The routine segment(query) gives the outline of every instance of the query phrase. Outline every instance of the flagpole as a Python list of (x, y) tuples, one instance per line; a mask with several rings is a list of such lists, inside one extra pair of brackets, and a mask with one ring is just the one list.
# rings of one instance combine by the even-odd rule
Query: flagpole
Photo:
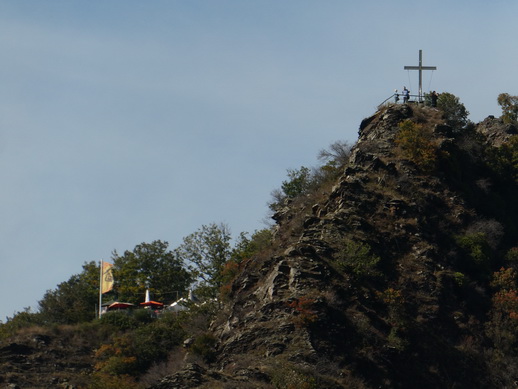
[(99, 287), (99, 309), (98, 316), (99, 320), (101, 318), (102, 306), (102, 286), (103, 268), (103, 262), (102, 260), (98, 263), (100, 264), (100, 268)]

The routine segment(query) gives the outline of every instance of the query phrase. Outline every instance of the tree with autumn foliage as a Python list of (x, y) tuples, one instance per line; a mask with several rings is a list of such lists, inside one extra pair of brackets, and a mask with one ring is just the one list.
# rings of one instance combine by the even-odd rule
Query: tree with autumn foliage
[(399, 131), (396, 137), (395, 141), (403, 158), (407, 159), (413, 162), (422, 170), (426, 172), (430, 172), (435, 168), (437, 159), (437, 148), (433, 141), (433, 138), (431, 132), (420, 124), (414, 122), (408, 119), (399, 124)]
[(513, 96), (506, 93), (500, 93), (497, 99), (498, 104), (502, 107), (502, 120), (506, 123), (517, 123), (518, 119), (518, 96)]

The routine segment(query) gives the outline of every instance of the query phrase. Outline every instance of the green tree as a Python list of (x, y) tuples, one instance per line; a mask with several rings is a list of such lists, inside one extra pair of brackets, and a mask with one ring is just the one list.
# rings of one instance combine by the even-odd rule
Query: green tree
[(308, 193), (313, 183), (313, 178), (309, 168), (302, 166), (300, 169), (288, 169), (288, 180), (282, 181), (281, 189), (277, 189), (271, 192), (273, 199), (268, 205), (272, 211), (276, 211), (281, 208), (287, 199), (294, 199), (300, 196)]
[(39, 312), (44, 323), (51, 324), (73, 324), (91, 320), (95, 317), (95, 307), (98, 302), (99, 274), (99, 267), (94, 260), (83, 265), (83, 271), (79, 274), (71, 276), (68, 281), (62, 282), (53, 290), (48, 290), (39, 302)]
[(306, 193), (307, 193), (311, 183), (311, 178), (310, 169), (301, 165), (301, 169), (288, 169), (288, 176), (289, 180), (282, 182), (281, 188), (284, 194), (289, 198), (294, 198)]
[(133, 251), (125, 251), (121, 257), (115, 251), (112, 256), (114, 267), (115, 288), (120, 300), (135, 303), (142, 302), (147, 288), (149, 289), (153, 299), (161, 301), (173, 301), (178, 294), (184, 294), (193, 280), (192, 274), (187, 269), (182, 259), (173, 252), (168, 250), (168, 243), (157, 240), (150, 243), (142, 243), (136, 246)]
[(201, 296), (210, 297), (216, 297), (218, 289), (222, 286), (222, 273), (225, 263), (231, 258), (231, 247), (230, 245), (231, 235), (227, 226), (223, 224), (214, 224), (204, 225), (197, 231), (184, 238), (182, 243), (174, 252), (182, 262), (190, 264), (190, 267), (198, 281), (197, 293)]
[(238, 238), (232, 250), (231, 255), (231, 259), (237, 263), (241, 263), (242, 261), (250, 258), (254, 255), (270, 247), (272, 239), (272, 231), (269, 229), (263, 229), (254, 232), (250, 238), (248, 238), (248, 233), (242, 232)]
[(443, 116), (447, 124), (455, 129), (461, 129), (465, 127), (468, 123), (468, 117), (469, 113), (463, 104), (461, 103), (459, 98), (452, 94), (447, 92), (444, 92), (439, 95), (437, 102), (437, 107), (443, 111)]
[(486, 160), (489, 167), (500, 176), (503, 181), (514, 180), (518, 185), (518, 135), (511, 136), (508, 141), (504, 143), (498, 148), (490, 148), (487, 152)]
[(497, 99), (498, 104), (502, 107), (502, 118), (505, 123), (516, 123), (518, 119), (518, 96), (512, 96), (506, 93), (500, 93)]
[(15, 334), (19, 331), (24, 328), (36, 326), (44, 324), (42, 320), (41, 314), (39, 312), (33, 313), (29, 307), (27, 307), (21, 312), (17, 312), (11, 317), (7, 317), (5, 323), (0, 322), (0, 340), (11, 336)]

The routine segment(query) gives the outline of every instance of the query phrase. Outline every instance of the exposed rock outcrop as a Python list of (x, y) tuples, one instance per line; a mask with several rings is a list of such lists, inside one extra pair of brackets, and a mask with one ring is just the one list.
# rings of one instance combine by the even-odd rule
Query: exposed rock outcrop
[[(478, 271), (465, 264), (455, 237), (462, 236), (474, 223), (492, 220), (503, 226), (507, 221), (482, 209), (491, 196), (477, 184), (488, 173), (482, 170), (466, 173), (461, 169), (479, 169), (481, 158), (463, 150), (463, 136), (442, 123), (437, 110), (421, 111), (418, 118), (410, 105), (390, 107), (363, 121), (360, 127), (359, 140), (351, 152), (350, 163), (334, 186), (315, 195), (315, 200), (294, 201), (275, 215), (278, 226), (275, 255), (250, 259), (233, 285), (231, 299), (225, 312), (212, 328), (219, 341), (218, 360), (220, 370), (230, 376), (243, 369), (255, 368), (273, 380), (278, 374), (308, 377), (319, 383), (316, 387), (372, 387), (401, 388), (478, 387), (491, 384), (487, 366), (477, 348), (483, 342), (484, 324), (490, 302), (486, 289), (488, 281), (477, 278)], [(423, 174), (415, 164), (401, 157), (395, 143), (399, 123), (406, 119), (417, 120), (432, 133), (438, 154), (437, 169), (433, 174)], [(490, 145), (499, 146), (513, 134), (513, 128), (487, 118), (478, 128)], [(342, 265), (355, 255), (353, 247), (363, 251), (365, 262), (369, 256), (380, 259), (375, 264)], [(470, 352), (463, 350), (465, 339), (478, 339)], [(453, 159), (460, 171), (450, 171)], [(516, 244), (516, 237), (508, 236), (508, 243)], [(465, 175), (465, 180), (460, 184), (458, 174)]]

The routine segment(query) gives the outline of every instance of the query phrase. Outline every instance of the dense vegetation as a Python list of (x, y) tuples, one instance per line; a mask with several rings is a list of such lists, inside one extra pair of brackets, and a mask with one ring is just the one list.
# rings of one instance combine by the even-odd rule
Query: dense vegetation
[[(104, 295), (104, 300), (115, 300), (138, 304), (143, 301), (147, 288), (155, 300), (171, 303), (181, 297), (186, 297), (190, 286), (204, 304), (200, 306), (193, 304), (188, 312), (163, 312), (157, 321), (150, 310), (120, 311), (109, 312), (97, 320), (95, 308), (98, 304), (99, 282), (99, 264), (92, 261), (84, 264), (82, 272), (72, 276), (52, 290), (47, 291), (39, 303), (39, 310), (33, 313), (28, 309), (17, 313), (0, 326), (0, 340), (10, 338), (36, 327), (59, 334), (59, 326), (74, 325), (78, 334), (94, 349), (95, 372), (88, 384), (88, 388), (127, 388), (138, 387), (136, 376), (143, 382), (150, 383), (161, 377), (161, 366), (166, 366), (171, 356), (184, 358), (185, 350), (180, 346), (185, 339), (192, 338), (191, 353), (204, 361), (210, 361), (213, 339), (206, 333), (209, 320), (220, 309), (220, 303), (212, 298), (217, 297), (227, 289), (242, 262), (270, 245), (271, 235), (269, 230), (258, 231), (250, 237), (245, 233), (241, 233), (232, 247), (230, 234), (226, 225), (209, 224), (184, 238), (183, 243), (174, 250), (168, 250), (168, 243), (161, 241), (139, 244), (131, 251), (125, 251), (123, 255), (113, 252), (112, 256), (115, 284), (114, 289)], [(155, 369), (144, 375), (153, 365)]]

